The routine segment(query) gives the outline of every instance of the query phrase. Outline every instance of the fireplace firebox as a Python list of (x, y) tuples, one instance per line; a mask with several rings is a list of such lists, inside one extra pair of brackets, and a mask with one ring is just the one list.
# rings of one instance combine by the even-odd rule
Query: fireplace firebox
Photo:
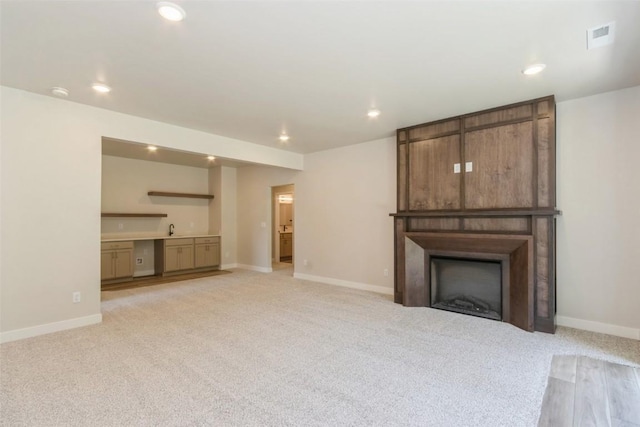
[(502, 304), (501, 263), (497, 261), (484, 261), (439, 257), (431, 257), (431, 307), (500, 321), (502, 320)]

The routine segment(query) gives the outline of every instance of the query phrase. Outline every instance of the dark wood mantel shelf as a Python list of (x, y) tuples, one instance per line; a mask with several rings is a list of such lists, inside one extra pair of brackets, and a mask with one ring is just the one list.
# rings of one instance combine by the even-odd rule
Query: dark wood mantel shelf
[(515, 210), (509, 209), (507, 210), (475, 210), (453, 211), (403, 212), (391, 213), (388, 215), (395, 217), (502, 217), (525, 216), (554, 216), (563, 214), (560, 210), (552, 209), (525, 209)]
[(101, 217), (136, 217), (140, 218), (149, 217), (167, 217), (168, 215), (164, 213), (101, 213)]
[(171, 192), (153, 191), (149, 191), (147, 194), (150, 196), (171, 197), (194, 198), (209, 199), (213, 199), (215, 195), (205, 194), (197, 194), (185, 193)]

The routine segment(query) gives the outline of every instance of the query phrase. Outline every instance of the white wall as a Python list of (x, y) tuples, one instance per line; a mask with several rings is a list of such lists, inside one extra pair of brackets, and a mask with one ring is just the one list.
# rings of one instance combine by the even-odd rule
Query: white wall
[[(99, 269), (101, 192), (101, 141), (103, 136), (132, 141), (152, 143), (159, 146), (193, 152), (209, 153), (238, 160), (259, 162), (292, 168), (302, 168), (303, 156), (297, 154), (113, 112), (10, 88), (2, 87), (0, 91), (2, 129), (1, 184), (2, 227), (0, 281), (0, 341), (13, 340), (100, 321), (100, 273)], [(70, 295), (75, 291), (82, 292), (82, 302), (74, 305)]]
[(237, 264), (237, 200), (236, 196), (237, 188), (237, 177), (236, 168), (224, 167), (220, 167), (220, 191), (221, 211), (219, 212), (221, 225), (221, 269), (234, 268)]
[(637, 162), (640, 158), (640, 86), (629, 89), (558, 103), (557, 108), (558, 208), (564, 213), (558, 218), (557, 291), (558, 323), (571, 326), (640, 338), (640, 169)]
[[(280, 169), (251, 167), (238, 169), (238, 195), (239, 263), (267, 270), (271, 267), (270, 228), (260, 228), (261, 221), (271, 225), (270, 186), (295, 183), (294, 215), (295, 219), (294, 247), (295, 273), (298, 277), (391, 293), (393, 289), (393, 222), (389, 214), (395, 211), (396, 189), (395, 166), (395, 139), (389, 138), (381, 140), (305, 155), (305, 172), (297, 173)], [(389, 269), (389, 276), (383, 276), (384, 269)]]
[[(168, 236), (169, 224), (174, 224), (176, 235), (199, 235), (209, 233), (209, 212), (211, 201), (206, 199), (174, 198), (148, 196), (147, 191), (158, 191), (209, 194), (208, 169), (108, 156), (102, 156), (102, 212), (159, 213), (167, 214), (167, 218), (101, 218), (102, 238), (117, 238), (124, 235), (128, 237)], [(217, 233), (219, 226), (211, 232)]]
[(265, 272), (271, 271), (272, 207), (271, 197), (272, 191), (271, 187), (293, 183), (300, 172), (288, 169), (252, 166), (237, 168), (237, 256), (239, 266)]

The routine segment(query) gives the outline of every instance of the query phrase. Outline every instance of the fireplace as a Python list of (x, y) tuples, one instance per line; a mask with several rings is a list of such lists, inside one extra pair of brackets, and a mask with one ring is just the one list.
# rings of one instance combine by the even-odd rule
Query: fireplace
[[(490, 261), (500, 265), (501, 319), (529, 331), (534, 330), (554, 333), (556, 325), (555, 217), (561, 213), (556, 208), (556, 131), (555, 100), (553, 95), (397, 129), (397, 211), (391, 214), (394, 218), (394, 302), (413, 307), (434, 307), (442, 301), (432, 302), (432, 280), (432, 257), (463, 259), (480, 262)], [(453, 306), (467, 306), (474, 311), (481, 311), (473, 298), (454, 299)]]
[(533, 237), (524, 235), (406, 232), (404, 236), (404, 265), (402, 269), (404, 279), (403, 305), (413, 307), (427, 307), (445, 309), (504, 321), (528, 331), (534, 331), (533, 269)]
[(441, 257), (432, 257), (430, 269), (431, 295), (431, 307), (500, 321), (502, 320), (502, 292), (501, 261), (482, 261)]

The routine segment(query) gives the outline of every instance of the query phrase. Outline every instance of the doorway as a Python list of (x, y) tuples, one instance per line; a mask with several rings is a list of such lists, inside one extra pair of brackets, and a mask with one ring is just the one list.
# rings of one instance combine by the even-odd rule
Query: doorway
[(294, 258), (294, 237), (295, 233), (294, 216), (294, 184), (272, 187), (272, 209), (273, 213), (272, 230), (272, 270), (288, 268), (293, 266)]

